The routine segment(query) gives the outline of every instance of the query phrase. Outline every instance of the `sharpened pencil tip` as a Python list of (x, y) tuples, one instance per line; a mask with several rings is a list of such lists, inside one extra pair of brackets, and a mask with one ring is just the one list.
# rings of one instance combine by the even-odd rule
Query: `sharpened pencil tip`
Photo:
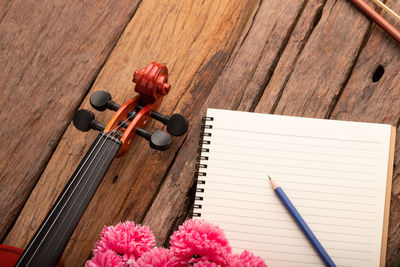
[(272, 178), (268, 175), (267, 175), (273, 189), (275, 189), (279, 186), (274, 182), (276, 181), (272, 180)]

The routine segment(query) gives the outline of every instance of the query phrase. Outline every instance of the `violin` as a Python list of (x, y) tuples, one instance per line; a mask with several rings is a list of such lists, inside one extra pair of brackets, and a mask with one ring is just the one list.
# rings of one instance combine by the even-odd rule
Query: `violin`
[[(78, 223), (114, 158), (123, 156), (128, 150), (136, 136), (142, 137), (149, 141), (150, 147), (157, 150), (167, 150), (171, 145), (172, 141), (170, 135), (180, 136), (186, 133), (188, 128), (188, 121), (180, 113), (167, 116), (157, 112), (164, 96), (168, 94), (171, 87), (168, 83), (168, 71), (166, 66), (155, 62), (133, 73), (133, 81), (138, 95), (121, 105), (113, 102), (109, 93), (102, 91), (97, 91), (90, 96), (90, 103), (93, 108), (99, 111), (111, 110), (116, 111), (108, 124), (104, 125), (96, 120), (92, 111), (83, 109), (75, 112), (73, 120), (73, 124), (78, 130), (86, 132), (92, 129), (99, 131), (99, 134), (80, 163), (33, 237), (24, 250), (5, 245), (0, 245), (0, 265), (5, 267), (12, 266), (56, 266), (66, 246)], [(152, 118), (165, 124), (168, 134), (160, 130), (153, 132), (144, 129)]]

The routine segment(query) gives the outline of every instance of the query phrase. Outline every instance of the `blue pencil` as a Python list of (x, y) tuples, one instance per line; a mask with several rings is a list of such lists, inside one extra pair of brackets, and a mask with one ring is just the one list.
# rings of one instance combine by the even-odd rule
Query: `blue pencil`
[(299, 213), (290, 200), (281, 187), (276, 184), (268, 175), (271, 184), (275, 192), (278, 196), (281, 201), (295, 220), (309, 240), (312, 244), (319, 255), (326, 265), (330, 267), (336, 266), (335, 264), (311, 230)]

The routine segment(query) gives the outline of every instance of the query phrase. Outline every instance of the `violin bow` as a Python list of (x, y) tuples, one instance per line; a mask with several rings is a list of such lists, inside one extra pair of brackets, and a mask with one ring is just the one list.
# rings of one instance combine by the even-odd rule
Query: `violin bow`
[(376, 4), (382, 8), (391, 15), (398, 21), (400, 22), (400, 16), (396, 13), (390, 8), (382, 2), (379, 0), (371, 0)]
[[(361, 12), (371, 19), (383, 29), (394, 39), (399, 43), (400, 43), (400, 31), (397, 29), (390, 23), (377, 12), (372, 8), (363, 0), (349, 0), (361, 10)], [(398, 15), (381, 2), (378, 0), (374, 0), (375, 2), (379, 2), (380, 4), (379, 5), (383, 7), (383, 5), (385, 10), (390, 10), (389, 13), (393, 15), (392, 13), (393, 13), (397, 16), (394, 17), (398, 19)]]
[[(97, 110), (102, 111), (109, 109), (116, 112), (106, 126), (95, 120), (93, 112), (83, 109), (75, 112), (73, 123), (78, 130), (86, 132), (91, 129), (98, 130), (99, 134), (59, 196), (33, 237), (28, 244), (15, 266), (55, 266), (59, 259), (85, 210), (112, 162), (114, 158), (124, 155), (132, 144), (133, 139), (137, 136), (142, 137), (149, 141), (150, 147), (157, 150), (167, 150), (172, 142), (170, 135), (177, 136), (185, 134), (188, 128), (188, 121), (180, 113), (167, 116), (157, 112), (163, 98), (169, 92), (171, 87), (168, 83), (168, 71), (166, 66), (153, 62), (148, 66), (134, 72), (133, 81), (136, 85), (134, 90), (139, 94), (121, 105), (113, 102), (109, 93), (102, 91), (94, 92), (90, 98), (90, 105)], [(143, 129), (152, 118), (165, 124), (168, 134), (160, 130), (153, 132)]]

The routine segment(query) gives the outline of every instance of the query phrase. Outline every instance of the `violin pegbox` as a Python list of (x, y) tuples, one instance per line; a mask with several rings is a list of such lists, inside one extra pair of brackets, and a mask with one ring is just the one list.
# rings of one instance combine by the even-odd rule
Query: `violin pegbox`
[(136, 83), (135, 90), (139, 94), (122, 105), (115, 103), (109, 93), (104, 91), (98, 91), (93, 93), (90, 98), (90, 103), (93, 108), (99, 111), (111, 110), (115, 112), (109, 123), (105, 126), (94, 119), (94, 114), (88, 110), (80, 110), (76, 112), (73, 121), (75, 126), (78, 130), (85, 131), (92, 129), (102, 131), (110, 136), (116, 137), (122, 141), (122, 146), (118, 152), (117, 157), (126, 153), (136, 135), (140, 136), (148, 140), (151, 148), (158, 150), (166, 150), (171, 146), (172, 140), (168, 134), (160, 130), (153, 132), (143, 129), (152, 118), (166, 125), (168, 133), (174, 136), (180, 136), (186, 133), (188, 128), (188, 122), (186, 118), (179, 114), (175, 114), (167, 116), (157, 112), (163, 98), (169, 92), (171, 87), (168, 83), (168, 73), (167, 66), (154, 62), (148, 66), (134, 72), (133, 78), (133, 82)]

